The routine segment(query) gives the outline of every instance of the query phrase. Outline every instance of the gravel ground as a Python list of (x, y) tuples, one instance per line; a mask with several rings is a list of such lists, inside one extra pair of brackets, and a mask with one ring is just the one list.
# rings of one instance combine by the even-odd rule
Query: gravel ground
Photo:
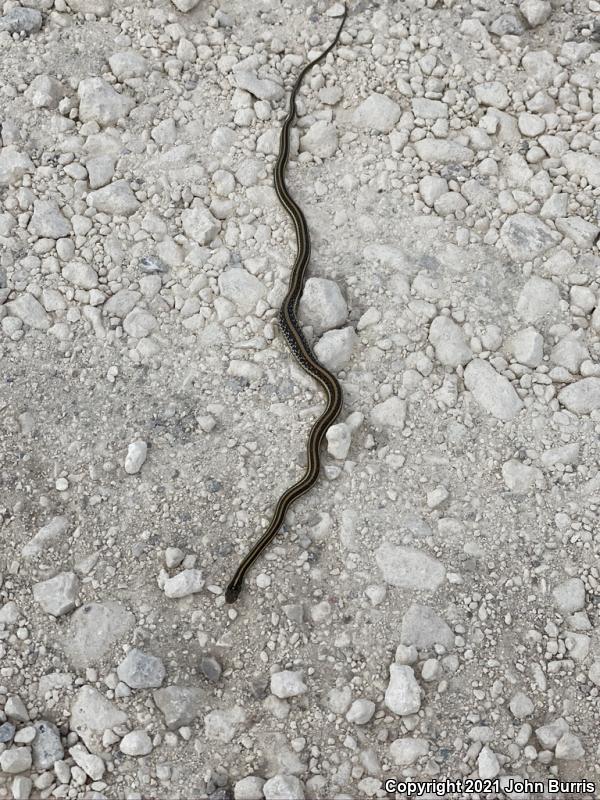
[(277, 496), (302, 472), (308, 428), (324, 406), (320, 390), (293, 362), (275, 322), (294, 256), (293, 231), (273, 192), (272, 172), (287, 95), (301, 66), (332, 39), (343, 7), (322, 2), (155, 0), (4, 0), (0, 13), (0, 798), (76, 798), (285, 800), (413, 796), (408, 780), (430, 781), (420, 797), (444, 796), (444, 781), (476, 779), (474, 798), (600, 797), (600, 541), (598, 537), (600, 425), (600, 2), (596, 0), (424, 0), (353, 2), (336, 50), (309, 74), (301, 93), (287, 183), (308, 218), (313, 244), (311, 272), (301, 306), (301, 320), (320, 360), (339, 376), (345, 411), (330, 433), (320, 482), (289, 514), (282, 533), (253, 570), (238, 604), (226, 606), (223, 591), (241, 558), (265, 527)]

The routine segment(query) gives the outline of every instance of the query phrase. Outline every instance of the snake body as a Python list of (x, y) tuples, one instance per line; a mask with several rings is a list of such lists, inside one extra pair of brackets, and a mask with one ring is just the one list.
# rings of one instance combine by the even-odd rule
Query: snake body
[(327, 402), (324, 410), (311, 429), (307, 444), (307, 463), (305, 472), (301, 479), (287, 489), (278, 500), (268, 528), (252, 547), (238, 567), (226, 590), (225, 597), (227, 603), (234, 603), (240, 594), (246, 574), (278, 532), (289, 507), (312, 487), (318, 479), (321, 464), (319, 451), (326, 432), (339, 414), (342, 406), (342, 390), (336, 378), (315, 357), (298, 324), (296, 315), (299, 301), (303, 290), (306, 271), (310, 258), (311, 246), (307, 222), (300, 208), (290, 195), (285, 182), (285, 172), (289, 157), (289, 143), (290, 131), (296, 116), (296, 97), (305, 75), (331, 51), (337, 42), (346, 18), (347, 11), (345, 8), (340, 25), (333, 41), (317, 58), (305, 65), (299, 74), (290, 96), (288, 113), (283, 123), (280, 136), (279, 151), (274, 171), (274, 186), (278, 199), (292, 220), (296, 234), (297, 253), (292, 270), (289, 286), (278, 316), (279, 326), (294, 357), (300, 366), (318, 382), (324, 391)]

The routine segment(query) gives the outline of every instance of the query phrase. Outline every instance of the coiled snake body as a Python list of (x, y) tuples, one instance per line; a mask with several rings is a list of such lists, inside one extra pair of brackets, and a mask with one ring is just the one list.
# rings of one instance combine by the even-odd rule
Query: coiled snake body
[(303, 287), (311, 250), (308, 226), (303, 213), (288, 192), (285, 181), (285, 171), (289, 156), (289, 137), (291, 127), (296, 117), (296, 97), (304, 77), (312, 67), (324, 59), (337, 42), (346, 18), (347, 12), (346, 8), (337, 32), (332, 42), (321, 54), (302, 69), (291, 92), (288, 113), (281, 128), (279, 152), (274, 171), (274, 187), (280, 202), (289, 215), (295, 228), (297, 252), (291, 275), (289, 286), (278, 317), (280, 328), (295, 359), (304, 370), (315, 378), (324, 390), (327, 401), (326, 407), (311, 429), (307, 444), (307, 464), (303, 477), (284, 492), (277, 502), (272, 519), (266, 531), (253, 546), (238, 567), (226, 590), (225, 597), (227, 603), (235, 602), (241, 591), (246, 573), (277, 534), (289, 507), (316, 483), (320, 469), (320, 459), (319, 450), (326, 432), (339, 414), (342, 406), (342, 391), (337, 379), (318, 362), (298, 325), (296, 314)]

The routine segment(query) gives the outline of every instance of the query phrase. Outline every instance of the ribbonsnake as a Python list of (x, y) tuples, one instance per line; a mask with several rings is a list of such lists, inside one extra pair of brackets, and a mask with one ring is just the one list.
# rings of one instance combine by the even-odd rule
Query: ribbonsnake
[(274, 170), (274, 186), (278, 199), (290, 217), (294, 226), (297, 246), (297, 253), (292, 270), (288, 289), (278, 316), (279, 326), (293, 355), (300, 366), (317, 381), (325, 392), (327, 403), (323, 412), (313, 425), (307, 443), (307, 463), (305, 472), (301, 479), (287, 489), (278, 500), (268, 528), (252, 547), (239, 565), (225, 592), (226, 603), (234, 603), (240, 594), (246, 574), (277, 534), (289, 507), (312, 487), (318, 479), (321, 464), (319, 451), (327, 430), (339, 415), (342, 405), (342, 391), (338, 381), (315, 357), (298, 324), (296, 315), (299, 301), (304, 287), (305, 276), (310, 257), (311, 247), (307, 222), (300, 208), (290, 195), (285, 183), (285, 173), (290, 151), (290, 131), (296, 116), (296, 97), (305, 75), (331, 51), (337, 42), (347, 15), (347, 10), (345, 6), (342, 19), (334, 39), (324, 51), (301, 70), (291, 92), (288, 113), (281, 128), (279, 151)]

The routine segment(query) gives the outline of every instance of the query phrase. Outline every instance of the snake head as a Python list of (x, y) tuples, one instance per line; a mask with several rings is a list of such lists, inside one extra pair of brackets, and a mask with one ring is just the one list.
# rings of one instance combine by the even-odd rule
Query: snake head
[(225, 592), (225, 599), (227, 604), (231, 604), (235, 603), (238, 598), (242, 588), (242, 583), (237, 583), (234, 579), (228, 586)]

